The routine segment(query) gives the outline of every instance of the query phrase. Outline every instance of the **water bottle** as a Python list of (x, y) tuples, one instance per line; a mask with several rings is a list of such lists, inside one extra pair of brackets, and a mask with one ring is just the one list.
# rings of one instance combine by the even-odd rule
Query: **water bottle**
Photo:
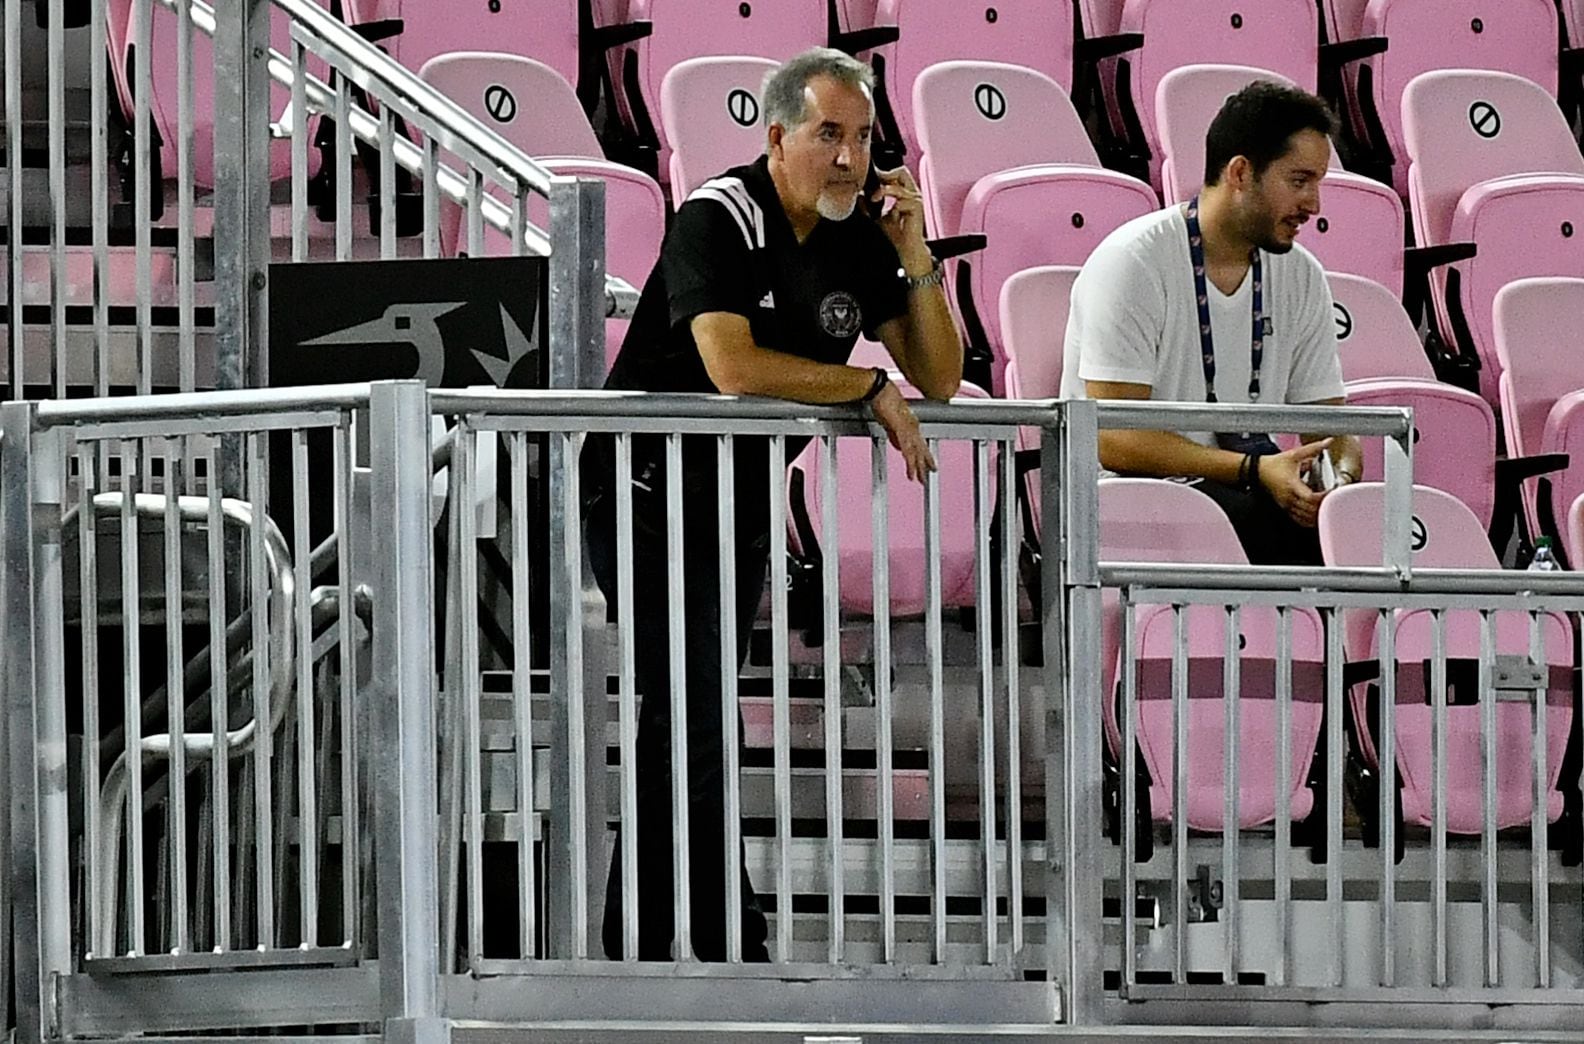
[(1532, 571), (1561, 571), (1562, 567), (1553, 553), (1552, 538), (1542, 536), (1537, 539), (1534, 554), (1527, 568)]

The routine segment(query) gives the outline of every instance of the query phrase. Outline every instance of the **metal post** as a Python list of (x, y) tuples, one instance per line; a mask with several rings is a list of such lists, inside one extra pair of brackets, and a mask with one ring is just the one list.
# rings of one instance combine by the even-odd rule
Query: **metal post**
[[(575, 597), (581, 601), (582, 613), (554, 612), (551, 622), (551, 668), (554, 735), (566, 737), (571, 710), (566, 704), (569, 631), (573, 625), (582, 627), (581, 646), (583, 746), (581, 793), (599, 798), (583, 802), (581, 819), (571, 821), (569, 758), (554, 760), (551, 783), (552, 807), (557, 810), (551, 852), (569, 845), (576, 830), (584, 839), (583, 888), (575, 889), (564, 873), (554, 874), (546, 881), (550, 953), (552, 957), (582, 956), (587, 940), (599, 938), (601, 914), (596, 904), (585, 901), (577, 912), (571, 900), (578, 890), (586, 898), (602, 895), (605, 872), (605, 764), (606, 670), (598, 651), (603, 647), (604, 601), (582, 561), (576, 577), (563, 567), (550, 569), (550, 605), (570, 608)], [(551, 181), (550, 226), (548, 384), (552, 389), (596, 387), (604, 372), (604, 184), (598, 181), (560, 176)], [(568, 511), (567, 485), (575, 481), (575, 448), (581, 440), (550, 439), (549, 488), (551, 554), (558, 555), (581, 538), (579, 514)], [(570, 941), (575, 942), (573, 954), (564, 951)], [(574, 911), (583, 924), (573, 925)]]
[(1102, 916), (1103, 847), (1095, 841), (1101, 834), (1101, 750), (1100, 635), (1101, 594), (1098, 565), (1098, 413), (1093, 401), (1067, 402), (1059, 445), (1053, 429), (1047, 428), (1042, 445), (1042, 481), (1046, 501), (1042, 521), (1047, 692), (1046, 745), (1048, 764), (1047, 801), (1060, 829), (1047, 833), (1048, 856), (1057, 883), (1047, 924), (1054, 924), (1056, 910), (1065, 915), (1066, 937), (1048, 935), (1047, 947), (1061, 947), (1056, 962), (1067, 990), (1066, 1022), (1077, 1026), (1102, 1022), (1103, 923)]
[(449, 1038), (449, 1024), (440, 1017), (439, 976), (436, 744), (433, 645), (426, 608), (432, 596), (429, 505), (431, 457), (428, 401), (420, 381), (375, 383), (371, 396), (372, 497), (385, 520), (384, 553), (377, 557), (372, 692), (375, 824), (381, 1007), (388, 1040), (442, 1044)]
[(270, 261), (268, 152), (269, 148), (269, 79), (268, 72), (270, 3), (266, 0), (239, 0), (215, 8), (215, 154), (225, 160), (216, 164), (214, 199), (216, 387), (225, 389), (264, 385), (267, 372), (267, 268)]
[[(57, 434), (34, 435), (34, 406), (11, 402), (0, 409), (6, 447), (0, 493), (3, 508), (5, 581), (11, 596), (6, 617), (5, 677), (10, 748), (10, 861), (13, 887), (17, 1040), (31, 1042), (58, 1036), (58, 1014), (53, 1000), (54, 978), (70, 970), (69, 854), (65, 708), (60, 514), (64, 463)], [(56, 525), (48, 525), (52, 506)]]

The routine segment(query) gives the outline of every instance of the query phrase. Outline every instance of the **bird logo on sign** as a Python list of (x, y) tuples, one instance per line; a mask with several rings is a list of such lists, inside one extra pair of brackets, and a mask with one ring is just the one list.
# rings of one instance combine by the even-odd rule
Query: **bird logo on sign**
[(991, 121), (998, 121), (1005, 116), (1007, 109), (1007, 101), (1003, 92), (992, 84), (982, 83), (975, 88), (974, 98), (976, 107), (982, 116)]
[(759, 120), (759, 103), (752, 93), (742, 88), (731, 90), (727, 98), (727, 110), (734, 122), (745, 128), (754, 126)]
[[(393, 303), (380, 318), (361, 323), (302, 342), (302, 347), (369, 347), (405, 343), (411, 345), (416, 355), (415, 372), (410, 375), (435, 388), (443, 384), (448, 352), (437, 320), (465, 306), (467, 302)], [(519, 362), (537, 349), (503, 304), (499, 306), (506, 351), (505, 359), (488, 350), (470, 346), (468, 351), (496, 386), (504, 386)]]

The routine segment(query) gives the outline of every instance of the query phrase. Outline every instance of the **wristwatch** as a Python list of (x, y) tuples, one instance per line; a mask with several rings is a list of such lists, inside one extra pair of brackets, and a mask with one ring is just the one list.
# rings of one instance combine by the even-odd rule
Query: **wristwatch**
[(943, 285), (944, 277), (944, 269), (940, 261), (935, 259), (931, 270), (924, 275), (917, 277), (910, 277), (902, 272), (905, 283), (910, 291), (926, 287), (938, 287)]

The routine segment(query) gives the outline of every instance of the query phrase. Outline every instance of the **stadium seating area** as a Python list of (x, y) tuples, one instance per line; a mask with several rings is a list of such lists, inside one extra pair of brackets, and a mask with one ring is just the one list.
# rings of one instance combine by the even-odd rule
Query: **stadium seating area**
[[(1073, 276), (1097, 243), (1124, 221), (1192, 194), (1202, 176), (1204, 127), (1227, 94), (1260, 77), (1325, 91), (1343, 119), (1319, 217), (1299, 238), (1330, 270), (1350, 402), (1415, 408), (1416, 516), (1438, 531), (1434, 564), (1496, 568), (1517, 518), (1521, 559), (1540, 535), (1555, 536), (1573, 563), (1584, 559), (1584, 465), (1568, 455), (1584, 442), (1584, 373), (1574, 325), (1584, 308), (1584, 163), (1576, 120), (1584, 5), (1559, 0), (1081, 0), (546, 0), (457, 13), (439, 0), (346, 0), (343, 15), (487, 125), (555, 171), (605, 179), (610, 270), (638, 286), (657, 257), (669, 213), (721, 168), (753, 159), (763, 144), (758, 86), (773, 62), (819, 43), (848, 48), (873, 65), (879, 85), (877, 157), (905, 162), (920, 178), (932, 237), (983, 237), (983, 246), (950, 262), (951, 298), (971, 353), (969, 396), (1054, 397), (1063, 368), (1061, 332)], [(1128, 479), (1106, 483), (1102, 501), (1107, 550), (1118, 559), (1242, 562), (1239, 543), (1209, 500), (1184, 486)], [(1139, 619), (1141, 741), (1156, 819), (1171, 812), (1169, 726), (1152, 709), (1172, 642), (1169, 613)], [(1291, 815), (1301, 821), (1315, 804), (1307, 776), (1319, 729), (1320, 621), (1305, 616), (1296, 622)], [(1382, 510), (1379, 487), (1367, 484), (1329, 499), (1320, 525), (1330, 563), (1379, 562), (1379, 550), (1356, 538)], [(174, 15), (156, 4), (151, 109), (167, 176), (174, 166)], [(873, 612), (867, 500), (839, 527), (844, 609)], [(1426, 822), (1421, 721), (1399, 711), (1397, 744), (1404, 758), (1403, 820)], [(111, 4), (112, 71), (129, 121), (139, 80), (126, 0)], [(958, 526), (943, 548), (947, 605), (973, 603), (973, 534)], [(923, 611), (919, 549), (893, 543), (890, 610), (899, 616)], [(813, 522), (792, 541), (805, 557), (819, 554), (819, 447), (791, 466), (808, 477), (793, 513)], [(973, 460), (943, 459), (942, 519), (973, 519)], [(1221, 779), (1206, 775), (1186, 802), (1193, 828), (1221, 829)], [(1359, 750), (1367, 763), (1377, 742), (1371, 682), (1351, 687)], [(1245, 776), (1244, 826), (1271, 821), (1274, 780)], [(1244, 713), (1241, 747), (1268, 768), (1271, 726), (1258, 708)], [(489, 236), (474, 245), (453, 207), (441, 240), (446, 254), (505, 250)], [(1451, 764), (1478, 767), (1478, 720), (1454, 720)], [(1477, 774), (1451, 778), (1453, 832), (1478, 831), (1478, 815), (1464, 799)], [(1500, 824), (1528, 821), (1526, 781), (1503, 781)], [(1195, 723), (1219, 764), (1220, 713), (1214, 700), (1195, 701)], [(870, 462), (843, 449), (836, 468), (840, 485), (868, 488)], [(1424, 620), (1405, 612), (1395, 621), (1399, 654), (1429, 642)], [(1252, 656), (1275, 642), (1274, 619), (1251, 613), (1244, 626)], [(1378, 638), (1367, 620), (1346, 634), (1349, 659), (1371, 661)], [(1553, 664), (1571, 664), (1572, 641), (1566, 620), (1547, 622)], [(1501, 744), (1528, 744), (1527, 720), (1503, 721)], [(1452, 619), (1447, 639), (1464, 657), (1475, 632)], [(1021, 513), (1037, 520), (1036, 486), (1020, 485)], [(920, 518), (921, 502), (897, 500), (891, 517)], [(290, 173), (284, 140), (270, 158), (274, 175)], [(1219, 656), (1221, 634), (1203, 630), (1204, 656)], [(1552, 737), (1566, 737), (1571, 718), (1551, 715)], [(608, 351), (618, 350), (624, 323), (611, 321)], [(1379, 451), (1368, 458), (1366, 479), (1380, 478)], [(197, 156), (209, 157), (201, 118)], [(194, 180), (213, 182), (201, 160)]]

